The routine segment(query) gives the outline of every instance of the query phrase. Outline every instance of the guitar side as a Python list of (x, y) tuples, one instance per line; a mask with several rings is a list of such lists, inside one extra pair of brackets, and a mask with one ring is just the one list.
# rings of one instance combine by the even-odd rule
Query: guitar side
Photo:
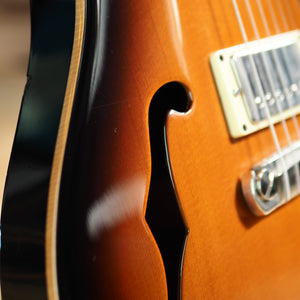
[(73, 1), (31, 1), (31, 46), (27, 78), (27, 83), (25, 89), (7, 175), (4, 193), (1, 220), (1, 291), (3, 299), (45, 299), (47, 295), (45, 260), (45, 237), (47, 202), (51, 169), (57, 133), (69, 70), (74, 34), (74, 23), (75, 7)]

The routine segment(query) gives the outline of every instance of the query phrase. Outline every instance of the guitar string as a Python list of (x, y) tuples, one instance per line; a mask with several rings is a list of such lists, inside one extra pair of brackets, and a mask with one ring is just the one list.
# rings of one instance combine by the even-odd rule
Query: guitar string
[[(280, 61), (277, 52), (272, 49), (271, 54), (276, 68), (278, 72), (280, 84), (281, 84), (286, 101), (289, 108), (292, 109), (293, 106), (291, 102), (286, 88), (284, 82), (284, 73), (281, 67)], [(271, 36), (270, 28), (269, 27), (264, 10), (261, 4), (260, 0), (256, 0), (259, 10), (265, 29), (267, 36)], [(269, 0), (268, 1), (269, 9), (271, 13), (272, 19), (276, 29), (276, 33), (279, 34), (279, 29), (278, 22), (275, 16), (274, 8)], [(300, 172), (298, 162), (293, 167), (295, 173), (298, 192), (300, 192)], [(298, 134), (299, 139), (299, 128), (298, 124), (294, 110), (292, 110), (293, 114), (292, 116), (296, 130)], [(284, 130), (287, 130), (288, 144), (291, 146), (292, 142), (284, 119)], [(272, 88), (272, 92), (277, 105), (281, 110), (281, 106), (277, 100), (275, 88)]]
[[(288, 5), (287, 0), (285, 0), (285, 5), (288, 15), (287, 17), (284, 13), (284, 11), (282, 5), (282, 3), (278, 0), (277, 1), (277, 5), (279, 9), (281, 18), (284, 25), (285, 30), (287, 31), (289, 30), (289, 26), (287, 20), (288, 19), (292, 22), (292, 26), (291, 24), (292, 29), (297, 27), (296, 26), (295, 17), (292, 13), (291, 9), (291, 5)], [(296, 86), (296, 91), (298, 98), (300, 94), (300, 80), (297, 79)], [(298, 11), (300, 8), (300, 2), (299, 0), (295, 3), (298, 5)], [(298, 135), (299, 140), (300, 138), (300, 131), (299, 126), (297, 131)], [(297, 122), (298, 125), (298, 121), (294, 121), (295, 124)], [(273, 6), (272, 9), (273, 11)], [(278, 31), (279, 33), (279, 28)]]
[[(269, 65), (267, 61), (266, 53), (263, 51), (261, 54), (263, 66), (266, 72), (267, 78), (270, 84), (272, 95), (273, 93), (273, 98), (275, 101), (276, 106), (280, 116), (280, 120), (283, 126), (284, 130), (287, 140), (288, 143), (291, 144), (291, 139), (285, 119), (283, 115), (283, 110), (281, 104), (277, 101), (275, 84)], [(254, 30), (256, 40), (259, 42), (260, 40), (260, 35), (255, 21), (254, 18), (250, 4), (248, 0), (246, 0), (246, 4), (248, 12), (250, 16), (252, 26)], [(262, 19), (267, 35), (269, 35), (269, 30), (266, 19), (263, 12), (262, 13), (262, 8), (259, 1), (257, 0), (256, 1), (257, 3), (259, 8)]]
[[(292, 13), (290, 3), (289, 5), (288, 0), (284, 0), (286, 9), (287, 9), (287, 12), (289, 16), (289, 19), (292, 24), (291, 23), (292, 27), (292, 28), (296, 28), (297, 26), (295, 20), (295, 19)], [(278, 3), (281, 9), (280, 13), (281, 11), (283, 14), (283, 9), (281, 5), (280, 4), (279, 0), (277, 0), (277, 5)], [(299, 7), (299, 0), (297, 2)], [(287, 20), (286, 21), (287, 23)], [(287, 26), (288, 28), (288, 25)]]
[(236, 0), (232, 0), (232, 2), (239, 26), (244, 42), (246, 48), (248, 52), (248, 56), (252, 72), (253, 72), (255, 83), (259, 93), (259, 95), (262, 100), (264, 104), (265, 111), (274, 143), (278, 154), (279, 155), (279, 159), (283, 169), (283, 174), (284, 182), (286, 189), (286, 195), (287, 199), (290, 199), (290, 188), (287, 171), (286, 164), (283, 158), (283, 154), (280, 145), (271, 116), (265, 97), (261, 83), (259, 77), (257, 68), (254, 61), (253, 57), (250, 53), (250, 51), (248, 43), (249, 43), (248, 39), (238, 6)]
[[(284, 14), (283, 8), (280, 1), (278, 0), (276, 0), (277, 6), (280, 13), (280, 17), (283, 23), (284, 30), (287, 31), (289, 30), (289, 26), (288, 25), (287, 20)], [(268, 0), (268, 5), (271, 12), (271, 15), (273, 23), (274, 24), (276, 33), (278, 33), (280, 32), (277, 20), (275, 16), (275, 13), (274, 8), (270, 1), (271, 0)]]
[[(262, 58), (263, 66), (267, 74), (267, 78), (269, 82), (275, 103), (279, 113), (289, 147), (292, 143), (290, 135), (283, 113), (282, 107), (279, 101), (276, 96), (276, 90), (275, 85), (268, 62), (267, 61), (266, 52), (261, 52)], [(281, 67), (279, 59), (278, 54), (274, 49), (271, 49), (271, 53), (274, 63), (275, 61), (275, 66), (279, 76), (280, 83), (283, 89), (284, 94), (289, 108), (292, 108), (292, 104), (290, 101), (289, 96), (286, 90), (284, 82), (284, 73)], [(269, 38), (271, 35), (270, 29), (260, 0), (256, 0), (259, 10), (260, 15), (263, 22), (264, 28)], [(255, 34), (257, 41), (260, 41), (260, 37), (257, 25), (254, 19), (254, 16), (250, 5), (249, 0), (246, 0), (246, 4), (247, 8)], [(293, 168), (295, 173), (298, 192), (300, 191), (300, 178), (299, 165), (297, 164), (293, 166)], [(294, 111), (292, 109), (294, 122), (297, 131), (298, 130), (299, 132), (299, 128)], [(276, 18), (275, 22), (278, 28), (277, 20)], [(274, 10), (273, 11), (273, 15), (275, 15)]]
[[(277, 34), (281, 33), (280, 32), (276, 17), (275, 16), (274, 8), (270, 0), (268, 0), (268, 4), (274, 26)], [(283, 12), (283, 9), (280, 2), (278, 0), (277, 3), (280, 13), (282, 21), (284, 26), (284, 30), (287, 31), (289, 30), (289, 26), (288, 26), (286, 17)], [(297, 133), (298, 137), (299, 140), (300, 138), (300, 132), (299, 125), (295, 112), (292, 116), (293, 123)], [(285, 89), (284, 91), (285, 95), (289, 108), (292, 108), (292, 104), (289, 97), (288, 93)], [(283, 75), (281, 69), (279, 67), (278, 71), (279, 69), (281, 72), (279, 72), (280, 80), (283, 86)], [(280, 66), (279, 59), (275, 54), (276, 58), (275, 63), (277, 66), (277, 68)], [(270, 35), (270, 30), (268, 33), (269, 37)]]

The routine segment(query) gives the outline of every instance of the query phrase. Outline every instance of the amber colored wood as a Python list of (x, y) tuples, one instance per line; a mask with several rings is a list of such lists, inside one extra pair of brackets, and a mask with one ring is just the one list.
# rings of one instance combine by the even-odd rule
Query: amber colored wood
[[(189, 61), (188, 68), (190, 76), (186, 83), (194, 96), (194, 104), (190, 112), (184, 116), (174, 113), (169, 116), (167, 127), (168, 144), (173, 175), (180, 203), (190, 232), (188, 237), (183, 266), (183, 299), (298, 299), (300, 291), (299, 226), (300, 199), (298, 197), (268, 217), (259, 218), (252, 215), (244, 201), (240, 185), (240, 177), (257, 162), (276, 151), (269, 129), (238, 140), (230, 140), (208, 61), (209, 53), (223, 47), (242, 42), (230, 1), (222, 1), (228, 9), (222, 11), (212, 10), (212, 5), (208, 5), (208, 1), (202, 1), (202, 16), (197, 9), (185, 4), (180, 5), (183, 33), (186, 38), (185, 48)], [(224, 13), (228, 20), (233, 20), (227, 26), (232, 37), (224, 43), (223, 39), (210, 25), (211, 20), (223, 18)], [(289, 1), (293, 18), (287, 17), (288, 31), (299, 26), (299, 1)], [(278, 25), (281, 33), (287, 29), (281, 19), (276, 0), (272, 1), (278, 21)], [(205, 14), (207, 19), (203, 22), (209, 29), (200, 29), (191, 31), (191, 24), (197, 20), (202, 20)], [(280, 124), (276, 128), (282, 146), (287, 143)], [(266, 31), (259, 20), (259, 35), (266, 36)], [(250, 1), (256, 16), (259, 16), (255, 1)], [(294, 126), (289, 123), (291, 135), (296, 139)], [(269, 18), (271, 32), (275, 34), (276, 30)], [(196, 37), (205, 41), (200, 46)], [(267, 10), (267, 1), (262, 1), (263, 5)], [(189, 17), (185, 14), (189, 10)], [(242, 15), (246, 14), (243, 8)], [(251, 24), (247, 24), (247, 30)]]
[(82, 49), (83, 43), (83, 37), (85, 13), (85, 0), (75, 0), (75, 20), (74, 37), (72, 54), (67, 85), (64, 99), (63, 106), (56, 144), (52, 167), (49, 189), (47, 209), (46, 232), (46, 245), (45, 249), (46, 255), (46, 276), (48, 300), (59, 299), (57, 276), (56, 241), (56, 235), (57, 217), (60, 182), (66, 143), (68, 134), (71, 115), (75, 91), (78, 75)]
[[(84, 295), (86, 299), (167, 299), (167, 289), (163, 263), (159, 250), (145, 220), (145, 213), (151, 174), (151, 158), (148, 127), (148, 112), (152, 97), (159, 88), (170, 81), (180, 81), (191, 93), (194, 102), (189, 112), (185, 114), (173, 112), (167, 117), (167, 141), (172, 175), (184, 217), (189, 229), (189, 233), (183, 261), (182, 299), (297, 299), (300, 293), (300, 251), (299, 226), (300, 198), (295, 199), (268, 217), (258, 218), (251, 214), (244, 201), (240, 186), (240, 177), (257, 162), (276, 151), (268, 129), (237, 140), (230, 139), (209, 63), (209, 55), (214, 51), (243, 42), (231, 0), (173, 0), (120, 0), (116, 1), (101, 1), (101, 24), (99, 34), (102, 42), (97, 54), (97, 67), (92, 79), (98, 80), (86, 82), (91, 85), (91, 93), (85, 98), (80, 100), (90, 102), (84, 136), (81, 141), (82, 153), (80, 165), (80, 186), (74, 186), (74, 196), (81, 202), (75, 229), (74, 246), (79, 245), (77, 283), (73, 288)], [(272, 0), (280, 32), (300, 27), (299, 0), (281, 1), (283, 7), (287, 2), (291, 9), (284, 8), (288, 29), (281, 20), (277, 1)], [(250, 41), (255, 38), (244, 1), (238, 0)], [(55, 256), (49, 252), (48, 256), (49, 282), (55, 286), (53, 277)], [(255, 1), (250, 1), (258, 23), (261, 37), (266, 36)], [(56, 185), (59, 181), (59, 172), (53, 171), (53, 197), (57, 197)], [(279, 124), (276, 128), (282, 145), (287, 144)], [(48, 232), (54, 231), (55, 220), (48, 216)], [(292, 123), (287, 122), (294, 140), (296, 136)], [(48, 239), (49, 249), (53, 249), (53, 236)], [(50, 201), (49, 207), (54, 214), (56, 204)], [(274, 24), (270, 23), (271, 34), (277, 33)], [(267, 10), (267, 1), (263, 1), (263, 7)], [(51, 292), (51, 297), (55, 299), (55, 292)], [(61, 168), (61, 159), (57, 166)]]

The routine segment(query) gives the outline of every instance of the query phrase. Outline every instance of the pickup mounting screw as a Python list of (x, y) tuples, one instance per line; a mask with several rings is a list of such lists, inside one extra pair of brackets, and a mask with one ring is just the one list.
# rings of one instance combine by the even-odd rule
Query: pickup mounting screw
[(236, 96), (240, 95), (241, 93), (241, 92), (240, 88), (234, 88), (233, 91), (233, 95)]

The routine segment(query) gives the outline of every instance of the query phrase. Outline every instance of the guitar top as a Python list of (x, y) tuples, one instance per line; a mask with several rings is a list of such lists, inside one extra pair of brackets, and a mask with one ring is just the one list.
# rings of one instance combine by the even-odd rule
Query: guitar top
[[(2, 216), (2, 292), (5, 299), (20, 299), (29, 290), (29, 299), (237, 299), (297, 299), (300, 293), (299, 226), (300, 200), (299, 150), (300, 60), (300, 2), (296, 0), (235, 0), (161, 1), (155, 0), (83, 1), (77, 0), (70, 10), (75, 22), (72, 55), (63, 58), (69, 72), (66, 78), (46, 79), (55, 92), (60, 86), (64, 94), (50, 96), (61, 104), (55, 113), (61, 117), (55, 132), (43, 179), (43, 192), (33, 187), (28, 191), (21, 189), (12, 197), (17, 181), (13, 169), (19, 156), (15, 157), (26, 101), (35, 104), (26, 90), (7, 181)], [(33, 212), (23, 218), (42, 221), (34, 228), (40, 233), (38, 241), (33, 239), (20, 215), (21, 206)], [(40, 255), (25, 254), (26, 245), (39, 244)], [(51, 119), (48, 101), (40, 99), (38, 105), (44, 104)], [(41, 268), (28, 271), (28, 265), (41, 264)], [(30, 204), (31, 192), (37, 195), (38, 201)], [(27, 136), (24, 145), (35, 146)], [(47, 138), (49, 128), (44, 128), (42, 137)], [(38, 156), (32, 149), (27, 155)], [(48, 95), (48, 87), (40, 95)], [(36, 147), (37, 154), (43, 149)], [(32, 75), (31, 89), (35, 79)]]

